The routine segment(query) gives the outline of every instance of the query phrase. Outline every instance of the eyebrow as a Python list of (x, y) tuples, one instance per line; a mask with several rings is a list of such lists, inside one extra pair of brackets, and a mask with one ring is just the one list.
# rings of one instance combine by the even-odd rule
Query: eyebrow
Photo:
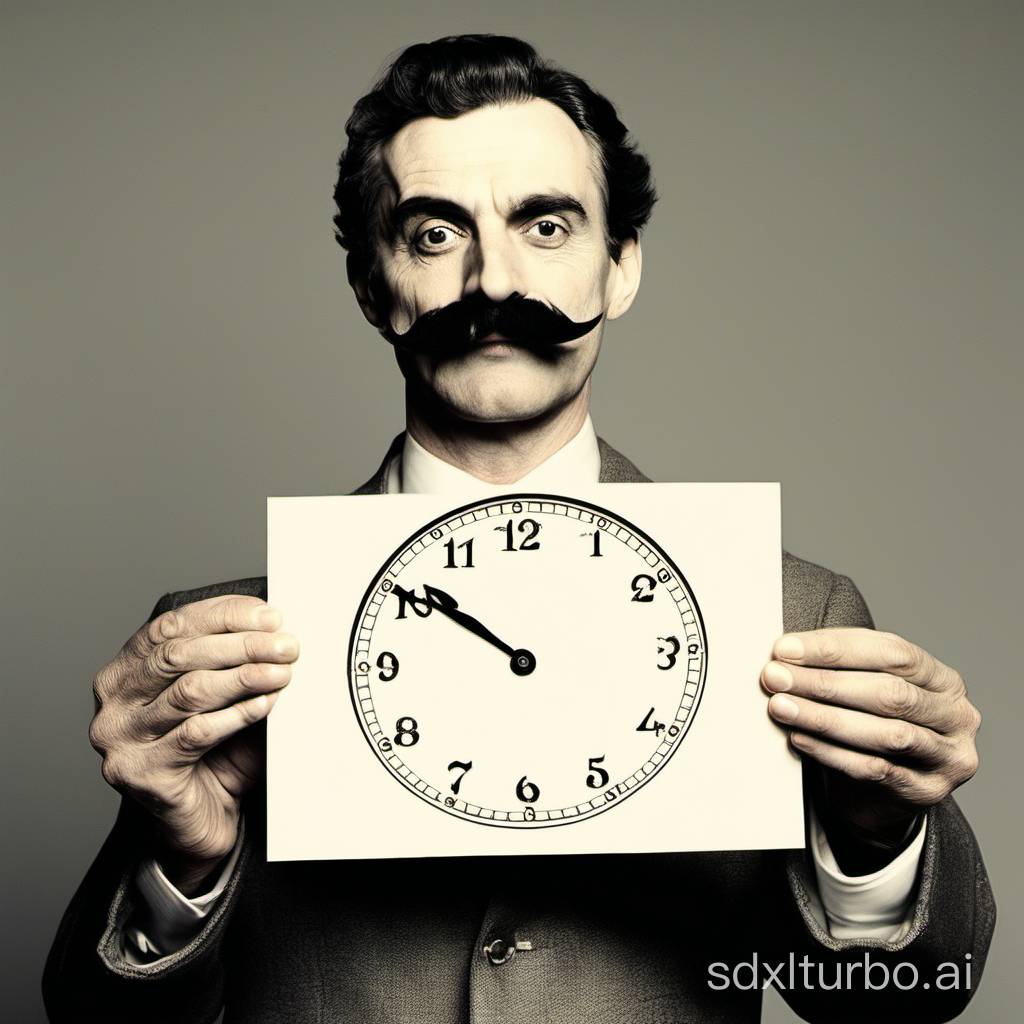
[(588, 220), (588, 216), (581, 202), (575, 197), (567, 193), (554, 192), (531, 194), (513, 205), (509, 212), (509, 219), (523, 221), (547, 214), (575, 213), (584, 221)]
[(473, 218), (467, 209), (454, 201), (428, 196), (406, 198), (392, 210), (389, 220), (394, 228), (399, 228), (412, 218), (423, 215), (469, 224)]
[[(473, 217), (468, 209), (455, 201), (429, 196), (414, 196), (400, 202), (392, 211), (389, 219), (393, 228), (399, 229), (412, 218), (425, 215), (467, 224), (472, 223)], [(571, 194), (560, 192), (531, 194), (513, 204), (507, 213), (508, 220), (523, 221), (547, 214), (574, 213), (586, 222), (589, 218), (581, 202)]]

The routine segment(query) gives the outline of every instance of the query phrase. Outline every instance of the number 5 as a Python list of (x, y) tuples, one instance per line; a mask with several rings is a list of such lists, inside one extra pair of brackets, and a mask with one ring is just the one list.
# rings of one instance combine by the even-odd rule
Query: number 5
[(587, 778), (586, 784), (589, 788), (598, 789), (602, 788), (608, 784), (609, 780), (609, 774), (602, 768), (597, 766), (604, 761), (605, 757), (604, 755), (589, 759), (588, 766), (590, 773)]

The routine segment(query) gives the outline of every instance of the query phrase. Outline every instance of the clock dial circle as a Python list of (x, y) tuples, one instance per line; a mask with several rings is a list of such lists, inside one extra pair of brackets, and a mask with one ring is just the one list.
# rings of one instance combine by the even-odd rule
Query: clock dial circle
[(434, 807), (468, 821), (500, 827), (535, 828), (577, 823), (621, 804), (659, 773), (678, 748), (698, 708), (706, 676), (707, 644), (700, 608), (684, 576), (659, 544), (623, 517), (589, 502), (556, 495), (517, 494), (473, 502), (438, 518), (417, 531), (389, 557), (367, 589), (351, 630), (347, 674), (354, 710), (370, 747), (395, 780)]

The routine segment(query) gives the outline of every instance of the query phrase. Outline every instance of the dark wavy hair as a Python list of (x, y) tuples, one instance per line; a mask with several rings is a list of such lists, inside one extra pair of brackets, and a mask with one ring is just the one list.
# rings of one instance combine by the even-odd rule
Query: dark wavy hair
[(393, 61), (370, 92), (358, 101), (345, 127), (349, 141), (339, 161), (339, 175), (334, 195), (339, 211), (334, 220), (338, 242), (366, 267), (374, 263), (374, 239), (380, 235), (378, 216), (386, 180), (380, 155), (383, 145), (408, 123), (422, 117), (454, 118), (486, 105), (523, 102), (535, 97), (548, 100), (563, 110), (594, 145), (600, 157), (605, 177), (604, 191), (609, 253), (617, 261), (624, 241), (638, 238), (656, 199), (649, 162), (637, 149), (610, 101), (593, 90), (583, 79), (540, 58), (533, 46), (517, 38), (485, 34), (452, 36), (408, 47)]

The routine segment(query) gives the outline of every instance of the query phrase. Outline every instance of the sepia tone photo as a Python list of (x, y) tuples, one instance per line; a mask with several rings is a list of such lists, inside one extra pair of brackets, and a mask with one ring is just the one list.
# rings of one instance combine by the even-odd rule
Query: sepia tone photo
[[(8, 931), (3, 1015), (12, 1021), (328, 1021), (1003, 1020), (1021, 1009), (1009, 952), (1020, 938), (1013, 671), (1019, 519), (1020, 11), (1011, 3), (696, 3), (629, 9), (612, 3), (387, 5), (355, 12), (337, 4), (95, 2), (3, 5), (4, 509)], [(781, 628), (748, 684), (780, 746), (802, 760), (806, 831), (803, 849), (424, 858), (412, 827), (398, 859), (267, 862), (263, 721), (287, 695), (304, 640), (267, 598), (266, 496), (274, 495), (498, 495), (665, 481), (778, 481), (782, 481)], [(504, 673), (526, 679), (544, 656), (498, 639), (481, 607), (404, 579), (398, 617), (435, 615), (512, 659)], [(545, 781), (514, 770), (503, 815), (535, 822)], [(497, 541), (525, 559), (544, 515), (500, 525)], [(466, 800), (481, 770), (454, 755), (438, 787)], [(579, 773), (580, 800), (611, 781), (603, 745)], [(397, 709), (386, 741), (402, 751), (420, 741), (421, 722)], [(469, 542), (453, 532), (444, 568), (476, 571)], [(389, 683), (406, 655), (390, 640), (371, 673)], [(660, 636), (653, 676), (672, 668), (682, 643)], [(627, 732), (658, 733), (655, 697)], [(345, 820), (344, 785), (319, 813)], [(744, 746), (734, 741), (737, 770), (758, 773)], [(607, 557), (593, 528), (584, 557)], [(634, 570), (632, 599), (649, 597)]]

